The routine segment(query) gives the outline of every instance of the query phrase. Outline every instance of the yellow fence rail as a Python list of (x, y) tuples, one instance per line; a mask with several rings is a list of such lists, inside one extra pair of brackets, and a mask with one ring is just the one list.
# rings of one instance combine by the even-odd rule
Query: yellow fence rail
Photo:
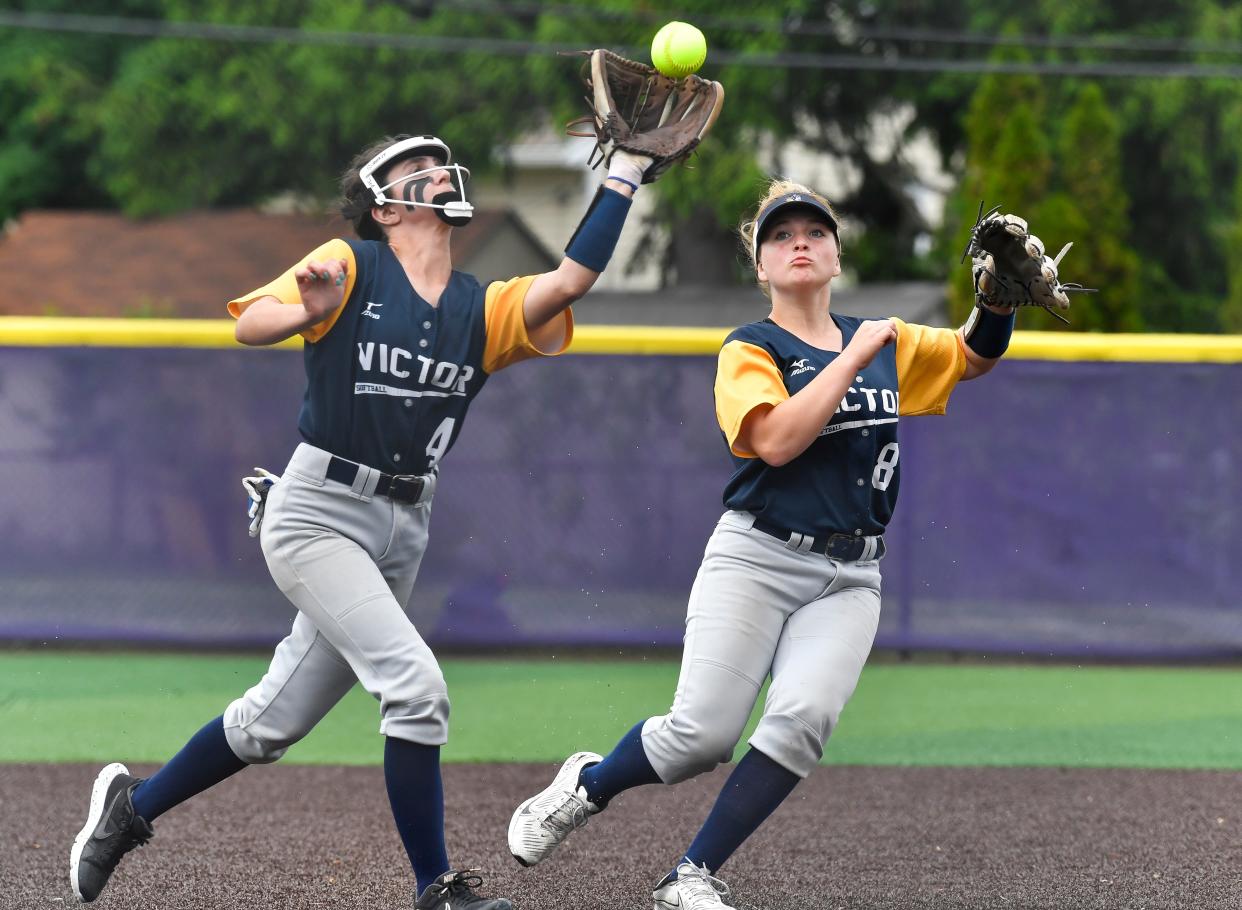
[[(118, 319), (0, 316), (0, 347), (45, 347), (222, 348), (235, 347), (232, 320)], [(1038, 360), (1156, 362), (1242, 362), (1242, 335), (1113, 334), (1017, 331), (1007, 357)], [(579, 354), (714, 355), (730, 328), (711, 328), (583, 325), (576, 327), (572, 351)], [(294, 338), (279, 346), (300, 348), (301, 340)]]

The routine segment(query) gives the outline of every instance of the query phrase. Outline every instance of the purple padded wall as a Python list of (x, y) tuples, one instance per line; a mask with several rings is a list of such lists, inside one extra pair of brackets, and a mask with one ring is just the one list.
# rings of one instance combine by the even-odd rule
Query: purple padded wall
[[(902, 495), (888, 536), (881, 646), (1147, 658), (1242, 654), (1242, 480), (1242, 364), (1146, 364), (1014, 361), (955, 392), (947, 417), (902, 421)], [(0, 462), (6, 493), (0, 500), (0, 639), (268, 646), (285, 634), (294, 613), (268, 577), (257, 542), (247, 537), (240, 477), (256, 464), (278, 471), (297, 440), (295, 424), (303, 386), (301, 355), (288, 351), (86, 348), (0, 348)], [(687, 593), (716, 517), (729, 464), (712, 412), (712, 357), (568, 356), (553, 362), (519, 365), (490, 379), (442, 471), (429, 548), (410, 611), (432, 644), (489, 647), (528, 645), (678, 645)]]

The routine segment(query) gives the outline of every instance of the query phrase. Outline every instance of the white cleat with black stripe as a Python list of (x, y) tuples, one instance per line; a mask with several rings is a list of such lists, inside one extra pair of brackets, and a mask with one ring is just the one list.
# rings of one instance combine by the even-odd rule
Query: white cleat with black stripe
[(594, 804), (587, 797), (585, 789), (578, 786), (579, 775), (584, 768), (602, 761), (602, 756), (593, 752), (577, 752), (565, 761), (549, 786), (521, 804), (513, 814), (508, 830), (508, 843), (511, 854), (523, 866), (534, 866), (546, 858), (576, 829), (585, 825), (590, 816), (602, 811), (602, 807)]
[(710, 874), (705, 866), (699, 868), (684, 860), (676, 869), (677, 879), (662, 882), (653, 893), (654, 910), (733, 910), (733, 905), (724, 903), (723, 898), (729, 896), (729, 888), (724, 882)]

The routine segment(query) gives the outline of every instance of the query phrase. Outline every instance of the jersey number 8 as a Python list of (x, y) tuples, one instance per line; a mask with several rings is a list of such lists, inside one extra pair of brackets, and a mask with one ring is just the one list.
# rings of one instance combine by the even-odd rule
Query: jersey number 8
[(887, 489), (891, 482), (895, 472), (899, 457), (899, 446), (897, 442), (890, 442), (883, 447), (879, 454), (872, 476), (872, 485), (876, 490), (883, 491)]

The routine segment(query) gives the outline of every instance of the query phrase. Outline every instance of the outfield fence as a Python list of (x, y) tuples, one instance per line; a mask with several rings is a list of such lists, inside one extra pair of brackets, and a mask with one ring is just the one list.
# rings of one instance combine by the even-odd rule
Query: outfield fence
[[(1242, 337), (1118, 336), (1018, 333), (1009, 357), (988, 379), (959, 386), (946, 417), (902, 420), (902, 489), (886, 558), (880, 646), (1098, 658), (1212, 658), (1242, 655)], [(268, 577), (257, 542), (247, 538), (241, 477), (257, 464), (279, 471), (298, 440), (295, 425), (304, 385), (299, 343), (255, 351), (234, 345), (229, 321), (119, 321), (0, 318), (0, 452), (7, 494), (0, 498), (0, 640), (60, 643), (95, 641), (266, 648), (286, 633), (294, 611)], [(712, 413), (713, 356), (726, 330), (580, 327), (574, 351), (557, 361), (518, 365), (491, 378), (443, 467), (433, 514), (432, 540), (410, 608), (416, 623), (433, 645), (458, 647), (675, 646), (681, 641), (686, 596), (716, 517), (730, 464)]]

